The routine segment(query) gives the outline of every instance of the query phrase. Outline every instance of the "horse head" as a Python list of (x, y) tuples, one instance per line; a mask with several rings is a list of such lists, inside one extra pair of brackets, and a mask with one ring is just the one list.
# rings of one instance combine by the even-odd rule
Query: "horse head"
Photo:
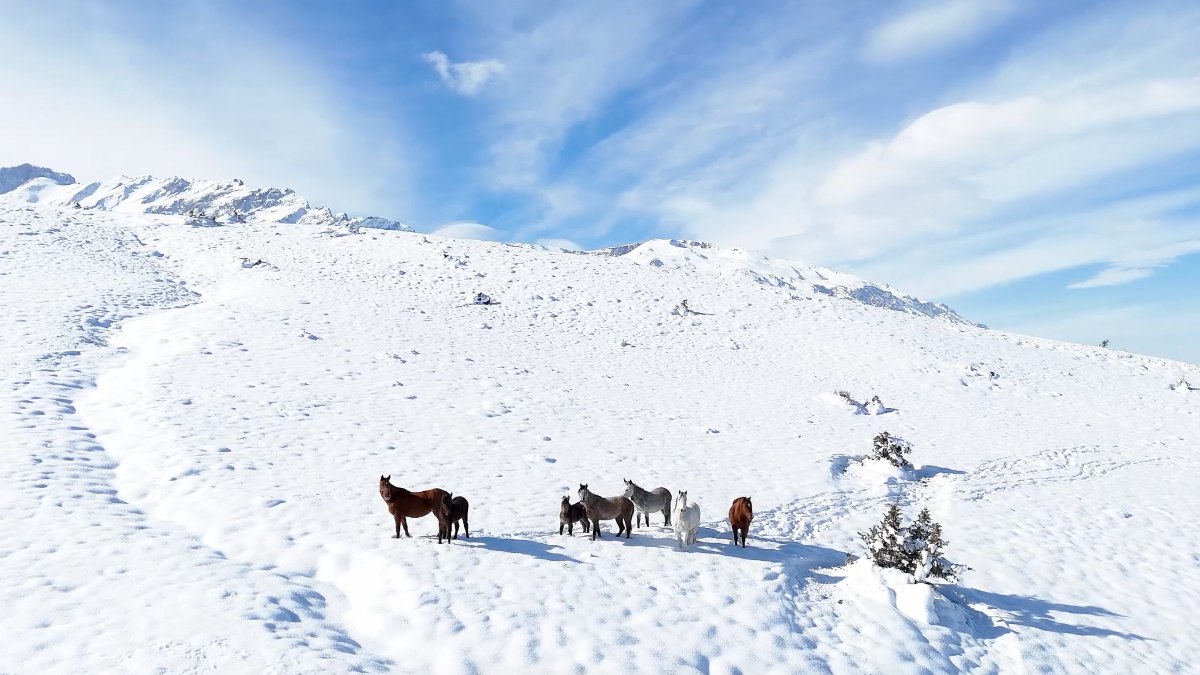
[(451, 517), (452, 505), (452, 493), (444, 492), (443, 493), (439, 507), (439, 513), (442, 518), (448, 519)]
[(590, 494), (587, 484), (580, 484), (578, 491), (578, 495), (581, 501), (586, 501), (586, 497)]
[(629, 479), (623, 479), (625, 486), (623, 496), (630, 499), (633, 495), (637, 486)]
[(392, 491), (393, 487), (390, 483), (390, 475), (386, 476), (380, 475), (379, 489), (381, 496), (385, 502), (390, 502), (392, 499)]

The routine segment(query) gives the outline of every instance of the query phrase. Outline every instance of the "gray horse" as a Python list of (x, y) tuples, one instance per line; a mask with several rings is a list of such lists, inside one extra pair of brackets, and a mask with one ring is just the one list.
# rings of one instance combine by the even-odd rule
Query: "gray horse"
[(660, 487), (652, 491), (646, 491), (635, 484), (630, 480), (624, 479), (625, 487), (623, 496), (632, 501), (637, 508), (637, 523), (640, 528), (643, 514), (645, 515), (646, 527), (650, 526), (649, 513), (654, 512), (661, 512), (666, 526), (671, 526), (671, 513), (672, 495), (666, 487)]
[(624, 497), (613, 497), (609, 498), (601, 497), (590, 492), (586, 484), (581, 484), (578, 491), (578, 496), (584, 507), (587, 518), (591, 521), (591, 535), (592, 541), (601, 536), (599, 524), (601, 520), (616, 520), (619, 528), (617, 535), (625, 533), (627, 539), (630, 538), (634, 505), (630, 500)]

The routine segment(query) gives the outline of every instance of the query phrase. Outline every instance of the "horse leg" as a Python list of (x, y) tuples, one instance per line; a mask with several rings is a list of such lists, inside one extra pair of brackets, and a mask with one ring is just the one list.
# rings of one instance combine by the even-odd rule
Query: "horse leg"
[(671, 520), (671, 516), (669, 506), (663, 508), (662, 513), (665, 521), (665, 525), (669, 526), (672, 525)]
[(598, 538), (602, 538), (602, 533), (600, 532), (599, 519), (594, 517), (592, 520), (592, 539), (593, 541)]
[(407, 517), (400, 517), (400, 523), (403, 527), (404, 531), (406, 537), (411, 538), (411, 535), (408, 528), (407, 523)]
[(394, 517), (395, 530), (395, 534), (393, 538), (400, 539), (401, 523), (401, 519), (398, 517)]
[(454, 535), (454, 539), (458, 539), (459, 529), (459, 523), (456, 519), (453, 524)]
[[(625, 516), (625, 526), (626, 524), (625, 532), (626, 538), (629, 539), (631, 535), (632, 527), (632, 520), (629, 516)], [(647, 516), (647, 525), (649, 525), (648, 514)]]
[(560, 537), (563, 533), (563, 530), (565, 525), (569, 525), (560, 521), (560, 526), (559, 531)]

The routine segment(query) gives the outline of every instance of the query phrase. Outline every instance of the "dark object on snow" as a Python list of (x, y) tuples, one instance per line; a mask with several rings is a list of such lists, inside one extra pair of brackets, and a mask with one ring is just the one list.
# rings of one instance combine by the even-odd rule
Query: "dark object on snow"
[(469, 508), (468, 502), (463, 496), (453, 497), (451, 493), (445, 493), (441, 501), (438, 516), (439, 523), (446, 528), (447, 542), (450, 537), (450, 526), (453, 525), (454, 539), (458, 539), (458, 520), (462, 521), (465, 534), (465, 538), (469, 538), (468, 512)]
[(562, 535), (564, 526), (567, 528), (568, 535), (573, 536), (573, 523), (580, 522), (585, 534), (590, 532), (590, 523), (586, 516), (585, 510), (582, 501), (571, 505), (569, 496), (563, 496), (560, 509), (560, 525), (559, 534)]
[(1100, 342), (1099, 346), (1102, 348), (1107, 348), (1109, 344), (1109, 340), (1105, 339)]
[(487, 294), (481, 293), (477, 293), (474, 297), (473, 304), (480, 305), (487, 305), (498, 304), (491, 299)]
[(73, 208), (76, 209), (81, 209), (81, 206), (79, 202), (78, 201), (74, 201), (76, 202), (73, 202)]

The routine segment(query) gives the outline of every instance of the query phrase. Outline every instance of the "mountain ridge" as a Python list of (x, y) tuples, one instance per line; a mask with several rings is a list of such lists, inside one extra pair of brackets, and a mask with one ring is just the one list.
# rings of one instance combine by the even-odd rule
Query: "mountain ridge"
[(350, 217), (344, 213), (336, 213), (327, 207), (314, 206), (290, 188), (250, 188), (240, 179), (219, 180), (213, 179), (160, 178), (150, 175), (131, 177), (123, 175), (101, 181), (82, 184), (69, 175), (30, 165), (0, 169), (0, 201), (11, 203), (36, 203), (130, 213), (189, 216), (197, 219), (197, 224), (223, 224), (245, 222), (277, 222), (412, 231), (408, 225), (381, 217)]

